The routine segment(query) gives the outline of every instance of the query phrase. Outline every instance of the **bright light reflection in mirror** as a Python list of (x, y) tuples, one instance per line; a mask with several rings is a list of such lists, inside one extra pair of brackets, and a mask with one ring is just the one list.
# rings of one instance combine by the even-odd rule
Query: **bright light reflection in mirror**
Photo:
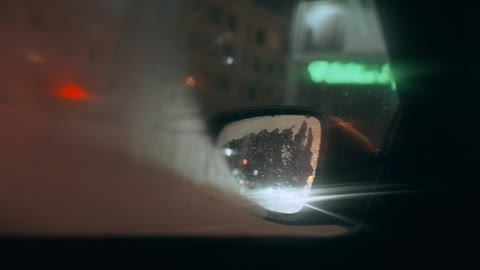
[(217, 146), (221, 148), (231, 170), (232, 179), (240, 186), (241, 194), (256, 203), (269, 210), (284, 213), (295, 213), (300, 211), (307, 200), (314, 178), (320, 149), (321, 137), (321, 124), (317, 118), (295, 115), (282, 115), (280, 116), (256, 117), (235, 122), (226, 126), (219, 135)]

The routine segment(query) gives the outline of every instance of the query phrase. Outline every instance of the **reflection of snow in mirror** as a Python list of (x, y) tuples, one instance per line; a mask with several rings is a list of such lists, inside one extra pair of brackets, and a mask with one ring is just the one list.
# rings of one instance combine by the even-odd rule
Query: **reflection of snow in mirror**
[(288, 145), (284, 144), (283, 146), (282, 144), (282, 160), (284, 165), (286, 165), (288, 161), (290, 161), (292, 157), (292, 155), (290, 151), (291, 147)]
[(285, 213), (295, 213), (301, 210), (303, 206), (308, 200), (309, 190), (307, 189), (281, 188), (267, 188), (248, 192), (244, 192), (244, 196), (251, 200), (268, 209), (273, 211)]
[(313, 181), (320, 148), (321, 128), (320, 122), (315, 118), (296, 115), (284, 115), (280, 116), (274, 116), (251, 118), (235, 122), (226, 126), (222, 131), (216, 144), (224, 149), (224, 156), (236, 181), (241, 186), (242, 194), (264, 207), (270, 210), (287, 213), (294, 213), (300, 211), (303, 205), (303, 201), (307, 198), (310, 187)]

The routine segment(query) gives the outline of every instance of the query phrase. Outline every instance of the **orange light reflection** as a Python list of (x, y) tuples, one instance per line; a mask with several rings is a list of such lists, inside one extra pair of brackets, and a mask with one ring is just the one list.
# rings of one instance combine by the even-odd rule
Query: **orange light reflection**
[(196, 83), (195, 80), (196, 79), (192, 76), (188, 76), (185, 80), (185, 84), (189, 87), (194, 87)]
[(343, 121), (337, 118), (332, 116), (328, 116), (329, 118), (339, 126), (348, 132), (353, 135), (367, 147), (371, 152), (378, 153), (379, 149), (364, 136), (358, 131), (350, 125)]

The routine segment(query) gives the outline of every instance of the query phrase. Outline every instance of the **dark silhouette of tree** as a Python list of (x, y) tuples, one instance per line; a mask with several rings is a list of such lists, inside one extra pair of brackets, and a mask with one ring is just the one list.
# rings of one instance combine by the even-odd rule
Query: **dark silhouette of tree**
[(232, 149), (234, 154), (227, 158), (230, 168), (239, 170), (242, 179), (255, 183), (255, 187), (271, 187), (280, 186), (295, 187), (304, 186), (308, 177), (313, 174), (313, 167), (311, 166), (313, 138), (312, 129), (308, 127), (307, 123), (304, 121), (296, 134), (293, 131), (294, 126), (283, 130), (275, 129), (269, 132), (265, 129), (257, 133), (251, 133), (239, 139), (235, 139), (227, 143), (224, 147)]

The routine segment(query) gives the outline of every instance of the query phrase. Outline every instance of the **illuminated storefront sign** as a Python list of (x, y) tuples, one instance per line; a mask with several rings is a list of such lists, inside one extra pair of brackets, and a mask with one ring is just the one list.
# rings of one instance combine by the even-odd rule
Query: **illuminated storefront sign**
[(386, 85), (390, 84), (393, 91), (396, 91), (396, 86), (391, 74), (389, 63), (379, 66), (369, 65), (360, 63), (346, 62), (337, 62), (323, 61), (317, 60), (319, 61), (312, 61), (308, 66), (308, 72), (312, 81), (316, 83), (337, 84), (379, 84)]

